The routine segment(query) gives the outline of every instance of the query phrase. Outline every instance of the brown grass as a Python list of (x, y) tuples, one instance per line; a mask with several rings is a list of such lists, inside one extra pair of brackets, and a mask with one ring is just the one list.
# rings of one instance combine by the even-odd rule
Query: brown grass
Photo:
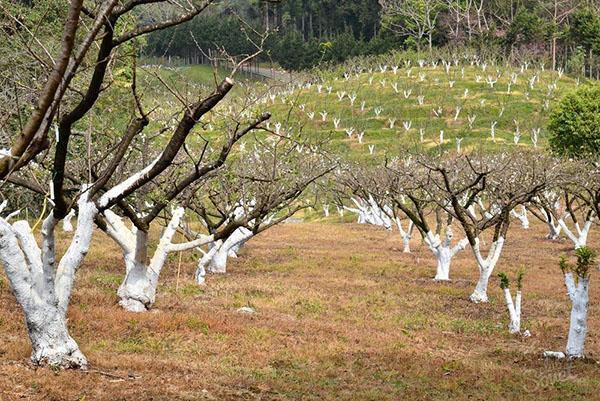
[[(508, 272), (511, 278), (520, 267), (526, 267), (522, 326), (532, 331), (533, 337), (524, 339), (507, 334), (507, 316), (496, 277), (490, 281), (491, 303), (477, 306), (466, 301), (478, 275), (469, 249), (456, 258), (451, 275), (455, 280), (447, 284), (433, 283), (435, 264), (429, 252), (415, 239), (411, 255), (401, 254), (399, 236), (366, 225), (313, 223), (283, 225), (266, 232), (249, 244), (238, 260), (231, 260), (228, 275), (209, 278), (206, 288), (197, 288), (191, 278), (196, 262), (184, 254), (180, 277), (177, 281), (178, 256), (173, 257), (163, 273), (155, 311), (143, 314), (124, 313), (116, 304), (116, 290), (123, 273), (121, 254), (103, 234), (97, 235), (92, 249), (78, 276), (69, 314), (71, 332), (92, 364), (89, 372), (34, 369), (26, 363), (30, 350), (20, 312), (3, 275), (0, 287), (0, 401), (9, 400), (491, 400), (600, 400), (600, 366), (593, 361), (559, 362), (540, 359), (542, 350), (561, 350), (565, 347), (570, 307), (557, 264), (559, 255), (571, 249), (570, 243), (543, 241), (544, 229), (539, 225), (526, 232), (514, 224), (497, 270)], [(590, 306), (590, 332), (585, 346), (590, 357), (600, 358), (600, 291), (592, 277)], [(235, 309), (248, 304), (257, 309), (254, 315), (239, 315)], [(597, 231), (590, 244), (600, 249)]]

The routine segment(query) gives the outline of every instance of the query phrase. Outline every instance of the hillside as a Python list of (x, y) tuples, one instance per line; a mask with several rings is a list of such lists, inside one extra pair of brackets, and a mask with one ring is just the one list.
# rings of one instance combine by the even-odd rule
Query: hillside
[(383, 66), (356, 74), (324, 74), (318, 81), (283, 91), (271, 96), (268, 102), (274, 114), (272, 126), (281, 121), (283, 127), (301, 125), (306, 133), (319, 136), (330, 135), (338, 148), (348, 152), (353, 158), (370, 154), (369, 146), (377, 155), (398, 148), (420, 150), (442, 149), (487, 150), (518, 146), (536, 146), (545, 146), (547, 139), (546, 125), (549, 111), (564, 94), (576, 87), (578, 81), (563, 74), (531, 68), (505, 67), (489, 65), (460, 65), (445, 66), (440, 63), (436, 65), (412, 65), (399, 68)]

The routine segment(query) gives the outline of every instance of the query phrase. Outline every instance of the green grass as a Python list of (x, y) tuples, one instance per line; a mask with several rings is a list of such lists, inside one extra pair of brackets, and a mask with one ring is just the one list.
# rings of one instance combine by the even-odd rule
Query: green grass
[[(463, 138), (460, 150), (494, 150), (505, 147), (532, 146), (531, 130), (540, 127), (538, 146), (545, 146), (547, 134), (546, 127), (549, 111), (565, 93), (577, 87), (575, 79), (551, 71), (527, 70), (521, 72), (519, 68), (487, 66), (485, 71), (479, 66), (452, 66), (449, 72), (441, 65), (435, 66), (400, 68), (395, 75), (391, 70), (366, 72), (345, 78), (337, 76), (326, 78), (319, 84), (308, 85), (277, 97), (274, 103), (268, 102), (273, 115), (271, 126), (280, 120), (284, 127), (301, 124), (304, 132), (321, 137), (331, 136), (336, 149), (359, 158), (369, 155), (368, 145), (375, 145), (375, 152), (379, 154), (400, 149), (427, 150), (457, 150), (456, 138)], [(513, 141), (517, 123), (522, 136), (516, 146)], [(508, 84), (514, 73), (518, 76), (508, 93)], [(363, 144), (359, 144), (357, 132), (365, 131)], [(498, 80), (492, 88), (486, 81), (488, 76)], [(492, 121), (497, 121), (494, 141), (491, 135)], [(356, 131), (350, 139), (344, 131), (352, 127)], [(334, 128), (333, 118), (341, 119), (338, 130)], [(538, 78), (531, 89), (529, 82), (536, 74)], [(440, 145), (440, 130), (444, 130), (444, 143)], [(412, 123), (407, 132), (403, 126), (404, 121)], [(468, 116), (475, 116), (475, 121), (469, 127)], [(288, 122), (287, 118), (291, 105), (295, 107)], [(424, 129), (424, 139), (420, 141), (419, 129)], [(319, 113), (324, 111), (328, 113), (325, 122)], [(396, 119), (394, 128), (390, 128), (389, 119)], [(442, 109), (441, 116), (436, 116), (433, 110)], [(342, 100), (338, 100), (337, 93), (346, 93)], [(352, 106), (349, 96), (354, 94), (356, 98)], [(458, 106), (462, 109), (456, 119), (455, 114)], [(419, 95), (424, 97), (422, 106), (418, 101)], [(383, 108), (378, 117), (375, 108)], [(397, 84), (397, 93), (391, 84)], [(360, 110), (363, 100), (366, 106)], [(322, 85), (320, 94), (317, 85)], [(308, 116), (314, 112), (313, 120)], [(452, 88), (449, 81), (454, 81)]]

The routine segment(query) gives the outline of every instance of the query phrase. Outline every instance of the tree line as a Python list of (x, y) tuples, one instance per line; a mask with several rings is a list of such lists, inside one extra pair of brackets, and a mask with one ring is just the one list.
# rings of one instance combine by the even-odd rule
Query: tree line
[(466, 47), (510, 61), (538, 61), (553, 69), (560, 68), (590, 76), (597, 76), (599, 62), (596, 55), (600, 50), (600, 5), (597, 0), (548, 0), (540, 1), (518, 0), (353, 0), (335, 1), (285, 0), (279, 1), (239, 0), (217, 4), (204, 15), (185, 25), (154, 33), (149, 36), (145, 51), (148, 55), (178, 57), (193, 64), (202, 60), (205, 54), (221, 48), (231, 54), (244, 54), (250, 52), (253, 41), (248, 39), (249, 31), (238, 23), (241, 19), (258, 32), (271, 31), (263, 60), (271, 59), (290, 71), (306, 69), (328, 62), (335, 63), (354, 56), (380, 54), (393, 49), (409, 49), (431, 51), (437, 47)]

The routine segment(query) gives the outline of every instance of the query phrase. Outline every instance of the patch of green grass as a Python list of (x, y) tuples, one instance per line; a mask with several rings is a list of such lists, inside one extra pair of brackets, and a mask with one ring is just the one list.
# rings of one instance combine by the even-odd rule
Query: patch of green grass
[(472, 320), (460, 318), (449, 320), (440, 320), (439, 322), (442, 329), (448, 329), (456, 333), (463, 334), (467, 333), (488, 334), (496, 333), (502, 330), (502, 327), (497, 324), (499, 322), (487, 320)]
[(112, 291), (116, 288), (118, 288), (121, 283), (123, 279), (123, 274), (117, 274), (99, 270), (94, 273), (92, 277), (92, 281), (99, 287), (104, 289), (108, 289)]
[(325, 308), (319, 299), (313, 298), (308, 298), (304, 299), (300, 299), (294, 303), (293, 308), (298, 318), (301, 318), (308, 315), (313, 316), (318, 316), (322, 314), (325, 310)]
[(250, 327), (246, 332), (247, 338), (253, 342), (261, 342), (275, 337), (277, 333), (270, 328), (262, 327)]
[(199, 296), (203, 294), (204, 294), (205, 290), (200, 286), (196, 284), (187, 284), (179, 288), (179, 292), (182, 296), (191, 298)]
[(201, 332), (204, 334), (208, 334), (209, 332), (209, 325), (200, 319), (194, 316), (190, 316), (186, 319), (185, 323), (186, 327), (187, 327), (192, 330)]

